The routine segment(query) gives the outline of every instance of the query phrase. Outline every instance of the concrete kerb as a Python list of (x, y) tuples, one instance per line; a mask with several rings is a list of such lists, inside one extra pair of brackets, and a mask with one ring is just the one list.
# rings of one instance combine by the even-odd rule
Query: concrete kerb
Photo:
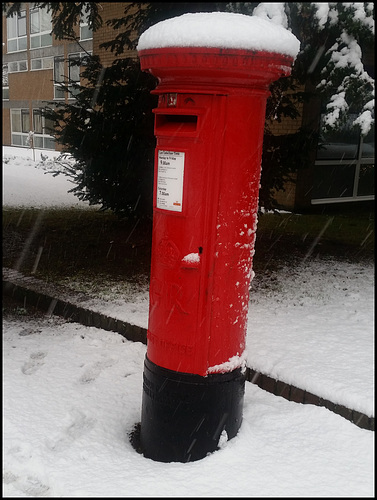
[[(120, 320), (79, 305), (80, 301), (91, 299), (86, 294), (75, 292), (65, 287), (48, 284), (34, 277), (27, 277), (12, 269), (3, 268), (3, 293), (23, 304), (35, 307), (49, 315), (56, 315), (71, 321), (77, 322), (85, 326), (92, 326), (117, 333), (129, 340), (146, 344), (147, 334), (147, 329)], [(277, 396), (283, 397), (288, 400), (304, 404), (311, 404), (324, 407), (350, 421), (361, 428), (374, 431), (374, 417), (368, 417), (367, 415), (334, 403), (294, 386), (270, 377), (247, 366), (246, 373), (246, 380)]]
[(130, 341), (138, 341), (146, 344), (146, 329), (120, 320), (78, 304), (91, 298), (86, 295), (87, 294), (74, 292), (66, 287), (61, 286), (51, 285), (33, 277), (27, 277), (16, 271), (3, 268), (3, 293), (14, 298), (14, 299), (23, 304), (35, 307), (44, 312), (49, 316), (53, 314), (64, 318), (71, 321), (77, 322), (85, 326), (91, 326), (118, 333)]

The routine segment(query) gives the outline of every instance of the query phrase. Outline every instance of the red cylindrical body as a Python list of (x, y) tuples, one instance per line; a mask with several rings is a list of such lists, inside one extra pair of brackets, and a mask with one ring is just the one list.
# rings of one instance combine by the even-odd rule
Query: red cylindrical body
[(271, 81), (289, 73), (293, 58), (279, 54), (244, 50), (190, 47), (139, 50), (141, 69), (151, 72), (160, 80), (155, 91), (159, 96), (158, 106), (155, 110), (155, 133), (157, 141), (155, 159), (154, 202), (149, 322), (147, 337), (147, 353), (144, 365), (142, 415), (140, 430), (140, 448), (146, 457), (165, 462), (176, 461), (184, 462), (198, 460), (217, 449), (221, 438), (232, 439), (241, 427), (243, 409), (245, 348), (249, 291), (255, 238), (266, 101)]
[(165, 48), (139, 51), (141, 68), (150, 72), (160, 80), (155, 92), (159, 95), (158, 107), (155, 111), (155, 133), (157, 140), (155, 163), (154, 208), (147, 357), (153, 363), (169, 370), (205, 376), (209, 374), (229, 372), (242, 365), (244, 357), (250, 282), (254, 250), (266, 102), (270, 82), (290, 73), (292, 58), (279, 54), (241, 50), (208, 48)]

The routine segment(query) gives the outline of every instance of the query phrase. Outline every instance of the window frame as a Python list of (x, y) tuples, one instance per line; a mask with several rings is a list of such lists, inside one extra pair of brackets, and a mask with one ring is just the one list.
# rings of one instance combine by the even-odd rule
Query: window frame
[[(29, 147), (28, 140), (30, 129), (30, 112), (28, 108), (12, 108), (10, 111), (11, 137), (11, 145), (17, 147)], [(20, 130), (14, 130), (15, 121), (14, 116), (16, 113), (18, 114), (17, 119)], [(18, 143), (14, 139), (15, 137), (19, 137), (20, 141)], [(28, 115), (28, 127), (25, 122)]]
[[(60, 55), (54, 57), (54, 71), (53, 75), (54, 87), (54, 100), (64, 100), (66, 96), (70, 100), (75, 100), (75, 94), (81, 90), (78, 88), (74, 88), (74, 84), (81, 85), (81, 74), (85, 59), (93, 53), (91, 51), (87, 52), (80, 51), (82, 52), (73, 52), (68, 54), (67, 59)], [(79, 60), (81, 65), (71, 65), (71, 60)], [(68, 88), (67, 94), (61, 87), (63, 85)], [(59, 63), (61, 66), (58, 73), (56, 68)]]
[[(65, 100), (65, 92), (60, 85), (65, 83), (65, 60), (64, 56), (59, 55), (54, 57), (53, 66), (53, 73), (54, 95), (54, 100)], [(57, 72), (57, 64), (62, 65), (60, 69), (58, 74)], [(57, 94), (59, 93), (63, 94), (60, 96)], [(62, 67), (62, 73), (60, 73)]]
[[(50, 56), (46, 57), (31, 58), (30, 63), (30, 71), (34, 71), (53, 70), (54, 68), (54, 57)], [(33, 67), (33, 62), (34, 62), (39, 60), (41, 64), (41, 68), (37, 68)]]
[[(80, 41), (84, 41), (93, 39), (93, 30), (89, 28), (89, 26), (87, 21), (89, 13), (84, 12), (82, 16), (81, 16), (79, 28), (80, 30)], [(88, 36), (84, 35), (84, 33), (88, 33)]]
[[(68, 67), (68, 87), (71, 93), (68, 93), (68, 99), (75, 99), (75, 92), (79, 93), (79, 89), (74, 89), (73, 84), (77, 84), (80, 85), (81, 77), (81, 70), (83, 55), (82, 51), (68, 54), (68, 59), (67, 63)], [(77, 60), (81, 63), (78, 65), (72, 65), (71, 62), (73, 60)], [(76, 72), (78, 74), (72, 74)]]
[[(44, 47), (52, 46), (52, 36), (51, 32), (52, 30), (52, 26), (51, 13), (50, 15), (45, 6), (44, 8), (38, 7), (30, 7), (29, 13), (30, 31), (29, 35), (30, 39), (30, 50), (38, 49)], [(31, 17), (38, 13), (38, 31), (33, 31), (33, 22)], [(49, 20), (50, 18), (48, 29), (44, 29), (42, 18), (40, 17), (44, 15), (49, 16)], [(36, 46), (34, 40), (40, 40)], [(34, 21), (34, 27), (36, 24)], [(43, 42), (47, 40), (47, 43)]]
[[(23, 72), (27, 72), (28, 70), (28, 61), (26, 60), (22, 60), (18, 61), (12, 61), (8, 63), (8, 73), (14, 73)], [(20, 66), (20, 65), (24, 63), (26, 67), (25, 69), (21, 69)], [(13, 69), (12, 70), (11, 65), (16, 65), (17, 69)]]
[[(43, 113), (42, 108), (32, 108), (33, 133), (33, 143), (35, 148), (40, 149), (44, 149), (55, 150), (55, 138), (46, 132), (46, 119)], [(36, 131), (36, 118), (40, 119), (40, 131)]]
[[(7, 53), (11, 53), (23, 51), (27, 50), (27, 10), (23, 10), (7, 18)], [(9, 47), (14, 42), (16, 47), (15, 49)], [(16, 36), (10, 36), (12, 30)]]
[(5, 100), (9, 100), (9, 77), (8, 79), (9, 70), (8, 63), (4, 63), (3, 65), (2, 80), (2, 99)]
[(375, 199), (375, 194), (359, 194), (360, 176), (363, 166), (370, 166), (374, 168), (374, 156), (363, 156), (363, 148), (364, 140), (362, 135), (360, 133), (357, 148), (356, 158), (346, 159), (317, 159), (314, 164), (314, 169), (319, 166), (328, 167), (339, 167), (344, 168), (348, 166), (350, 167), (354, 167), (354, 171), (352, 183), (352, 194), (347, 196), (316, 197), (312, 197), (311, 201), (311, 205), (329, 204), (359, 201), (370, 201)]

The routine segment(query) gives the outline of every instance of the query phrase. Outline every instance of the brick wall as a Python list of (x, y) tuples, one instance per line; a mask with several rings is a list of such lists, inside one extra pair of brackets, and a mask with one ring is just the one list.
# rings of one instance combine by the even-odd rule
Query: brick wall
[[(266, 120), (266, 127), (275, 135), (285, 135), (295, 133), (299, 130), (303, 122), (303, 111), (304, 107), (303, 103), (297, 103), (297, 108), (299, 112), (298, 118), (294, 119), (287, 117), (283, 117), (280, 122), (272, 119)], [(274, 198), (278, 205), (288, 210), (293, 210), (295, 206), (296, 194), (296, 181), (295, 183), (296, 176), (293, 176), (294, 181), (285, 182), (285, 190), (273, 191)], [(304, 90), (304, 87), (298, 90)]]
[(10, 110), (8, 109), (4, 109), (3, 107), (2, 118), (3, 130), (2, 135), (3, 141), (3, 145), (10, 145), (11, 143), (10, 121)]
[[(102, 27), (94, 33), (93, 42), (93, 54), (99, 55), (101, 59), (101, 63), (105, 66), (109, 66), (116, 57), (125, 57), (125, 55), (121, 56), (115, 56), (114, 53), (109, 50), (101, 49), (99, 47), (102, 43), (107, 42), (115, 38), (118, 33), (122, 31), (122, 29), (114, 30), (113, 28), (106, 25), (106, 21), (116, 18), (123, 18), (125, 7), (132, 3), (116, 2), (108, 2), (103, 5), (104, 9), (99, 11), (103, 21)], [(127, 57), (137, 57), (137, 51), (131, 51), (127, 53)], [(139, 9), (142, 4), (134, 3), (134, 9), (135, 13)]]
[[(293, 211), (295, 206), (296, 194), (296, 183), (292, 181), (285, 182), (285, 190), (273, 191), (273, 196), (278, 205), (282, 207), (287, 210)], [(295, 180), (296, 175), (292, 176)]]
[[(303, 113), (304, 103), (296, 103), (297, 111), (298, 109), (299, 114), (298, 118), (294, 119), (287, 117), (282, 117), (280, 122), (274, 119), (266, 120), (266, 124), (269, 130), (275, 135), (280, 135), (291, 134), (297, 132), (301, 126), (303, 121)], [(304, 86), (297, 90), (304, 91)]]
[(53, 100), (53, 85), (52, 81), (53, 77), (53, 70), (33, 71), (9, 74), (9, 97), (11, 101), (22, 100)]

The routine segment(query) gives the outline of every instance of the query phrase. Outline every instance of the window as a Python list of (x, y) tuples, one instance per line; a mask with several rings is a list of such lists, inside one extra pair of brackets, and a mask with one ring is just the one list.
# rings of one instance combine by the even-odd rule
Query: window
[(374, 126), (366, 137), (362, 137), (358, 131), (349, 126), (356, 116), (350, 115), (348, 124), (339, 131), (327, 134), (323, 145), (317, 152), (317, 159), (315, 163), (312, 199), (312, 204), (334, 203), (374, 199)]
[(22, 51), (27, 49), (26, 22), (26, 12), (25, 10), (15, 14), (11, 17), (7, 18), (7, 51), (10, 52)]
[(87, 63), (89, 53), (81, 52), (79, 53), (75, 53), (69, 54), (67, 66), (68, 73), (66, 76), (65, 69), (64, 59), (61, 55), (54, 58), (54, 99), (65, 99), (65, 87), (69, 89), (68, 98), (73, 100), (80, 91), (80, 81), (81, 67)]
[(82, 41), (90, 39), (94, 38), (93, 37), (93, 31), (89, 28), (87, 20), (88, 20), (88, 13), (84, 13), (80, 22), (80, 40)]
[(28, 109), (11, 109), (11, 144), (15, 146), (19, 146), (28, 147), (28, 135), (30, 131), (30, 118)]
[(9, 73), (13, 73), (18, 72), (27, 71), (28, 67), (27, 60), (24, 60), (20, 61), (13, 61), (8, 63), (8, 65)]
[(3, 100), (9, 100), (9, 91), (8, 72), (8, 64), (3, 64), (2, 79), (2, 96)]
[(359, 160), (356, 166), (356, 170), (354, 192), (357, 197), (363, 197), (365, 196), (374, 198), (374, 145), (375, 131), (374, 125), (366, 136), (361, 138), (360, 145)]
[(78, 92), (79, 94), (80, 89), (71, 84), (80, 84), (81, 58), (81, 53), (76, 53), (74, 54), (70, 54), (68, 58), (68, 69), (69, 89), (71, 93), (68, 97), (73, 98)]
[(352, 127), (352, 123), (356, 117), (356, 115), (350, 115), (346, 124), (339, 130), (329, 132), (324, 136), (322, 144), (317, 153), (317, 159), (321, 160), (324, 159), (355, 159), (357, 155), (359, 136), (358, 130)]
[(54, 99), (65, 99), (65, 93), (62, 87), (64, 83), (64, 57), (60, 56), (56, 56), (58, 57), (54, 57)]
[(35, 8), (30, 10), (30, 47), (31, 49), (48, 46), (52, 45), (52, 37), (51, 33), (52, 27), (51, 16), (47, 9), (48, 8)]
[(37, 58), (31, 59), (31, 70), (40, 70), (53, 69), (53, 57), (46, 57), (44, 58)]
[(35, 148), (44, 149), (55, 149), (55, 142), (53, 137), (49, 133), (53, 128), (53, 122), (43, 116), (42, 109), (33, 109), (33, 129), (34, 133), (33, 138), (33, 143)]
[[(30, 147), (29, 140), (29, 134), (31, 130), (30, 115), (28, 109), (11, 109), (11, 144), (14, 146)], [(33, 145), (35, 148), (46, 149), (55, 149), (55, 142), (53, 137), (48, 132), (53, 129), (53, 122), (44, 117), (41, 109), (33, 109), (32, 119), (33, 137)]]

